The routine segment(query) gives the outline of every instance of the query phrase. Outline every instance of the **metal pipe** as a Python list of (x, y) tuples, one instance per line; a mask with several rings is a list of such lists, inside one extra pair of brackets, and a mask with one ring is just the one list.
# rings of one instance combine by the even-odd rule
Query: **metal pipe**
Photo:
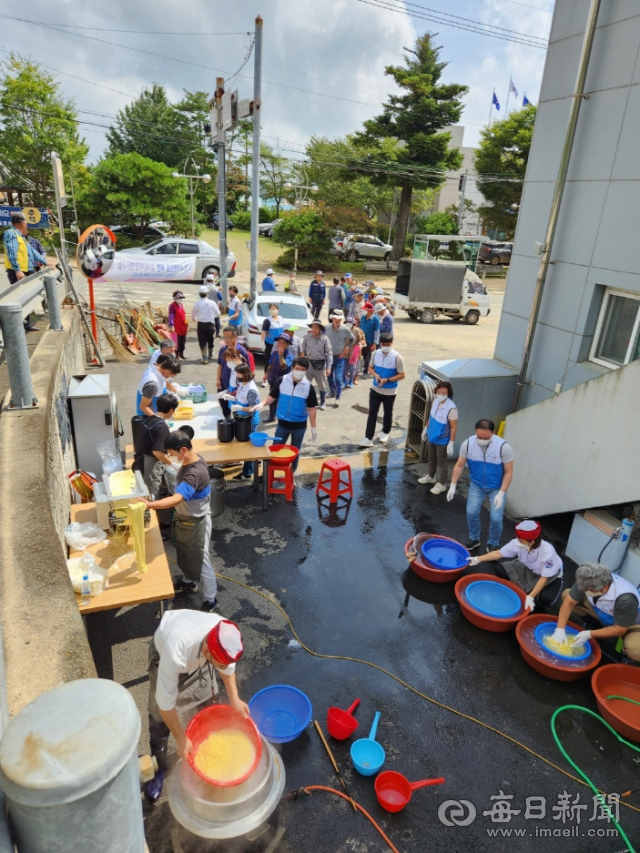
[(226, 133), (223, 126), (222, 111), (222, 97), (224, 93), (224, 78), (218, 77), (216, 81), (216, 128), (218, 176), (217, 174), (218, 218), (220, 265), (220, 278), (223, 292), (222, 307), (226, 309), (228, 305), (227, 253), (226, 220), (227, 216), (226, 201)]
[(259, 208), (260, 200), (260, 139), (262, 44), (263, 20), (259, 15), (255, 21), (254, 88), (253, 113), (253, 143), (251, 201), (251, 239), (250, 292), (254, 294), (257, 290), (258, 240)]
[(38, 402), (35, 396), (32, 381), (29, 362), (29, 357), (22, 315), (22, 305), (18, 303), (0, 304), (0, 327), (4, 344), (11, 391), (9, 409), (29, 409), (38, 407)]
[(58, 278), (54, 276), (45, 276), (44, 282), (47, 300), (47, 307), (49, 318), (49, 329), (59, 331), (63, 331), (60, 306), (57, 290), (57, 286)]
[(552, 249), (558, 222), (560, 209), (582, 101), (584, 97), (584, 86), (594, 39), (601, 0), (591, 0), (591, 4), (579, 64), (577, 76), (559, 169), (552, 201), (531, 312), (523, 349), (523, 354), (517, 384), (513, 407), (514, 412), (519, 409), (525, 384), (535, 330), (537, 323)]

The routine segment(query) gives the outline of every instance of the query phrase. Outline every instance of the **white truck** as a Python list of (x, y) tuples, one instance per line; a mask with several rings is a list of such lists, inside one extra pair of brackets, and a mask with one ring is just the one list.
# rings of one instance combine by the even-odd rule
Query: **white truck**
[(449, 317), (455, 321), (463, 320), (467, 325), (475, 325), (481, 317), (489, 316), (490, 310), (490, 297), (482, 280), (473, 272), (467, 269), (464, 263), (457, 262), (411, 259), (404, 258), (399, 262), (394, 299), (410, 316), (424, 323), (433, 323), (438, 315)]

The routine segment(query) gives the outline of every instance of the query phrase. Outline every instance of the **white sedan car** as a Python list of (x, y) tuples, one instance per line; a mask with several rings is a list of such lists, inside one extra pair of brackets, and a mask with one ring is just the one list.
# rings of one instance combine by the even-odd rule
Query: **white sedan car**
[(296, 327), (296, 335), (301, 337), (306, 334), (313, 319), (305, 298), (299, 294), (283, 294), (272, 291), (254, 293), (243, 302), (243, 322), (242, 333), (248, 343), (248, 348), (252, 351), (258, 353), (264, 353), (264, 345), (261, 335), (264, 320), (269, 318), (269, 305), (273, 303), (278, 305), (280, 316)]
[[(201, 240), (178, 237), (164, 237), (146, 246), (120, 250), (128, 254), (142, 254), (171, 258), (196, 256), (195, 280), (204, 280), (209, 272), (219, 276), (220, 270), (220, 251)], [(227, 261), (228, 278), (234, 277), (236, 273), (236, 258), (232, 252), (228, 250)]]

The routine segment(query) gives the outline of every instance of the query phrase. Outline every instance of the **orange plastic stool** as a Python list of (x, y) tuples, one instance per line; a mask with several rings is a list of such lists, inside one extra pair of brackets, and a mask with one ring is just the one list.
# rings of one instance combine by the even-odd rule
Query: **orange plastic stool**
[[(321, 469), (319, 478), (316, 490), (316, 494), (323, 492), (329, 495), (330, 503), (337, 503), (338, 497), (348, 495), (353, 498), (352, 478), (350, 465), (340, 458), (336, 458), (323, 463)], [(326, 470), (331, 475), (325, 480), (323, 476)], [(343, 472), (346, 472), (346, 480), (341, 479)]]
[[(294, 477), (291, 463), (278, 465), (270, 462), (268, 466), (268, 494), (285, 494), (287, 501), (293, 501), (294, 481)], [(283, 472), (283, 476), (276, 476), (278, 472)]]

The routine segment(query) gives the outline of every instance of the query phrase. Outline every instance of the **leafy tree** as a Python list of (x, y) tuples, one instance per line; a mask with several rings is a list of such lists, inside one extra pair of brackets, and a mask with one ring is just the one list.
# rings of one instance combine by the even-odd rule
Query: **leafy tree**
[[(435, 212), (426, 217), (419, 217), (416, 221), (416, 233), (423, 234), (454, 235), (458, 234), (457, 214), (455, 217), (451, 212)], [(433, 258), (437, 259), (441, 251), (441, 244), (435, 240), (431, 240), (428, 245), (428, 249)], [(453, 252), (449, 251), (449, 255), (457, 258), (458, 252), (453, 248)], [(455, 243), (450, 244), (455, 247)]]
[[(368, 153), (359, 161), (352, 161), (351, 165), (354, 171), (372, 173), (372, 180), (379, 185), (401, 188), (396, 230), (391, 258), (397, 261), (403, 254), (414, 188), (434, 189), (444, 182), (444, 171), (458, 168), (463, 160), (458, 150), (449, 148), (450, 134), (440, 132), (446, 127), (457, 123), (460, 119), (463, 107), (461, 98), (468, 90), (466, 86), (454, 83), (446, 84), (440, 80), (447, 63), (439, 60), (440, 48), (433, 45), (430, 33), (416, 39), (415, 50), (405, 57), (405, 66), (387, 66), (385, 73), (393, 78), (404, 94), (390, 96), (380, 116), (364, 123), (364, 130), (355, 136), (356, 141), (366, 146), (377, 145), (377, 150), (372, 154)], [(390, 139), (394, 141), (393, 150), (387, 148)]]
[(482, 130), (480, 145), (475, 157), (475, 167), (478, 174), (477, 186), (489, 204), (480, 207), (479, 211), (488, 226), (504, 232), (509, 237), (513, 236), (517, 219), (516, 214), (512, 206), (520, 204), (524, 177), (528, 160), (537, 108), (531, 104), (518, 111), (511, 112), (504, 120), (496, 121), (489, 127)]
[[(203, 131), (198, 127), (202, 93), (185, 93), (185, 99), (176, 106), (170, 103), (164, 87), (154, 82), (150, 88), (145, 88), (135, 100), (118, 112), (114, 125), (107, 131), (108, 155), (118, 154), (137, 153), (142, 156), (181, 171), (187, 157), (201, 154), (204, 149)], [(199, 166), (204, 157), (200, 156)], [(191, 114), (195, 111), (196, 119)]]
[(297, 258), (297, 266), (301, 269), (309, 269), (335, 262), (335, 258), (330, 252), (332, 244), (330, 229), (320, 214), (314, 211), (284, 213), (282, 220), (274, 230), (273, 239), (279, 243), (290, 247), (283, 255), (279, 257), (277, 263), (288, 268), (292, 268)]
[(9, 184), (27, 191), (35, 206), (53, 206), (54, 193), (53, 178), (50, 156), (55, 151), (61, 158), (65, 175), (71, 175), (77, 185), (87, 174), (83, 164), (88, 152), (88, 147), (78, 133), (76, 118), (77, 114), (73, 101), (64, 99), (54, 78), (36, 63), (12, 53), (4, 66), (5, 72), (0, 83), (0, 152), (5, 180)]
[(133, 152), (125, 154), (115, 154), (100, 161), (92, 171), (90, 183), (78, 198), (78, 213), (85, 226), (93, 222), (128, 224), (134, 227), (137, 238), (142, 239), (147, 225), (154, 220), (168, 221), (175, 233), (190, 233), (190, 210), (182, 182), (172, 178), (172, 168)]
[(277, 153), (268, 144), (262, 143), (260, 147), (260, 173), (261, 195), (265, 201), (271, 202), (275, 207), (275, 218), (279, 218), (282, 202), (287, 198), (287, 193), (284, 188), (284, 184), (288, 181), (294, 182), (296, 178), (295, 173), (289, 160), (285, 157)]

